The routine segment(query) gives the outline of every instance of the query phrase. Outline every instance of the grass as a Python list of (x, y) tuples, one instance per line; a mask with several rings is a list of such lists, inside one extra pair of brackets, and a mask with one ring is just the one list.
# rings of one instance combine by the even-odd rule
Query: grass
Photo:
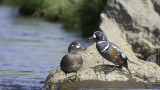
[(57, 21), (58, 19), (58, 22), (61, 18), (61, 15), (64, 14), (65, 14), (65, 13), (70, 6), (73, 6), (69, 4), (71, 4), (71, 1), (78, 1), (76, 0), (34, 0), (30, 1), (26, 0), (16, 0), (16, 4), (14, 5), (18, 5), (16, 6), (20, 7), (19, 12), (22, 14), (27, 15), (31, 15), (37, 17), (43, 17), (51, 21)]
[(2, 6), (5, 5), (3, 6), (10, 5), (11, 5), (11, 0), (0, 0), (0, 5)]
[[(36, 12), (39, 12), (39, 10), (43, 9), (43, 5), (44, 1), (42, 0), (31, 0), (33, 1), (24, 0), (20, 1), (22, 0), (17, 0), (16, 4), (17, 2), (17, 6), (18, 4), (20, 8), (19, 11), (21, 13), (27, 15), (32, 15)], [(41, 13), (40, 12), (40, 14), (41, 14)]]
[(14, 2), (16, 6), (20, 7), (19, 12), (22, 14), (29, 15), (37, 17), (41, 17), (45, 18), (50, 21), (59, 21), (63, 23), (68, 31), (79, 32), (81, 32), (83, 37), (84, 36), (86, 37), (92, 35), (93, 32), (99, 28), (100, 16), (101, 11), (103, 10), (107, 2), (107, 0), (91, 0), (93, 1), (87, 0), (34, 0), (30, 1), (26, 0), (15, 0)]

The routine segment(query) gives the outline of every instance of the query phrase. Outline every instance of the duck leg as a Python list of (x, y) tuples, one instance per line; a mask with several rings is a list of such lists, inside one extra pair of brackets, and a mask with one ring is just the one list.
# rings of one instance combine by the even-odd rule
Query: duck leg
[(113, 71), (117, 68), (117, 64), (115, 64), (115, 65), (109, 72), (109, 73)]
[(65, 73), (65, 80), (63, 81), (67, 82), (67, 73)]

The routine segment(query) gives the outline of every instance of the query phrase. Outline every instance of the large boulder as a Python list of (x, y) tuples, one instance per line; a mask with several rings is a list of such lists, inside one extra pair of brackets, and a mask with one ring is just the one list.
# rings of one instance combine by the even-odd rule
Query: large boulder
[[(128, 65), (130, 70), (132, 74), (129, 74), (127, 70), (124, 68), (116, 70), (110, 73), (107, 72), (113, 67), (113, 64), (100, 56), (96, 49), (95, 43), (90, 46), (85, 50), (78, 53), (82, 56), (84, 62), (82, 68), (76, 73), (72, 73), (65, 76), (65, 72), (64, 74), (60, 69), (60, 67), (58, 67), (48, 75), (47, 79), (46, 79), (44, 87), (52, 89), (63, 88), (63, 90), (65, 85), (67, 89), (76, 86), (80, 87), (78, 88), (87, 87), (94, 88), (99, 86), (102, 88), (134, 88), (138, 86), (137, 88), (149, 88), (147, 87), (143, 87), (141, 84), (145, 85), (148, 82), (159, 82), (160, 80), (160, 67), (154, 63), (150, 62), (143, 61), (138, 59), (132, 49), (132, 46), (129, 44), (135, 45), (135, 50), (144, 51), (152, 51), (158, 45), (160, 45), (160, 32), (159, 34), (160, 26), (160, 20), (159, 16), (154, 10), (153, 4), (152, 4), (150, 0), (115, 0), (108, 0), (108, 2), (105, 9), (104, 10), (101, 15), (101, 19), (102, 21), (100, 25), (100, 29), (104, 32), (107, 37), (108, 40), (118, 45), (120, 48), (133, 63), (128, 62)], [(63, 82), (75, 82), (70, 85)], [(124, 83), (126, 82), (130, 83), (128, 84)], [(91, 86), (87, 85), (87, 83), (91, 85)], [(76, 82), (76, 81), (80, 81), (81, 82)], [(121, 86), (125, 86), (123, 87), (119, 87)]]
[[(160, 44), (160, 18), (158, 14), (155, 10), (157, 10), (158, 4), (153, 4), (156, 5), (154, 9), (154, 7), (151, 1), (152, 0), (112, 0), (108, 0), (108, 2), (101, 16), (102, 16), (102, 20), (106, 22), (108, 20), (107, 27), (108, 28), (103, 29), (103, 31), (107, 31), (107, 33), (109, 33), (113, 30), (116, 32), (120, 32), (120, 35), (130, 44), (131, 44), (134, 51), (142, 54), (143, 55), (147, 54), (145, 53), (150, 53), (155, 51), (156, 48), (159, 48)], [(112, 27), (110, 23), (112, 23), (116, 26), (114, 27)], [(103, 16), (104, 17), (107, 19), (107, 20), (104, 20)], [(107, 37), (109, 37), (108, 34)], [(113, 35), (112, 37), (114, 37)], [(158, 3), (158, 0), (157, 1)], [(116, 27), (118, 28), (115, 28)]]
[[(160, 66), (159, 68), (156, 64), (149, 62), (147, 62), (140, 60), (139, 61), (131, 50), (130, 46), (127, 44), (124, 46), (127, 48), (123, 49), (122, 47), (122, 49), (124, 52), (133, 63), (128, 62), (129, 68), (132, 73), (133, 74), (129, 74), (127, 70), (124, 68), (117, 70), (114, 71), (110, 73), (107, 72), (114, 66), (112, 66), (113, 64), (100, 56), (96, 49), (95, 44), (94, 44), (90, 46), (85, 50), (78, 53), (82, 56), (84, 62), (83, 67), (76, 73), (72, 73), (65, 76), (65, 73), (58, 67), (48, 75), (47, 79), (46, 79), (44, 87), (46, 88), (55, 89), (59, 88), (59, 85), (64, 84), (65, 86), (64, 82), (73, 82), (71, 85), (71, 87), (66, 87), (69, 88), (74, 87), (75, 83), (77, 85), (74, 81), (79, 81), (83, 83), (77, 83), (83, 85), (84, 82), (88, 83), (92, 82), (92, 84), (94, 83), (101, 82), (100, 85), (96, 84), (98, 85), (96, 86), (102, 86), (101, 88), (107, 88), (106, 84), (110, 83), (109, 85), (116, 83), (120, 84), (119, 85), (119, 86), (114, 85), (110, 86), (107, 87), (110, 88), (148, 88), (146, 87), (141, 86), (144, 85), (148, 82), (158, 82), (160, 78)], [(126, 83), (124, 82), (128, 82), (130, 84), (125, 87)], [(94, 88), (95, 86), (88, 86), (88, 87)], [(103, 81), (104, 85), (101, 85), (101, 84)], [(141, 83), (142, 85), (139, 84)], [(87, 85), (85, 86), (86, 87), (87, 87)], [(124, 87), (119, 87), (122, 86)]]

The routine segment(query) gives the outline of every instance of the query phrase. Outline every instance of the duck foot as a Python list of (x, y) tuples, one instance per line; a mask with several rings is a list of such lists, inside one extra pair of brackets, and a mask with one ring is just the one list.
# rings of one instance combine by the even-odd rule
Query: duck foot
[(75, 81), (81, 82), (80, 81), (80, 77), (76, 74), (77, 75), (73, 75), (67, 78), (66, 78), (65, 82), (71, 83)]

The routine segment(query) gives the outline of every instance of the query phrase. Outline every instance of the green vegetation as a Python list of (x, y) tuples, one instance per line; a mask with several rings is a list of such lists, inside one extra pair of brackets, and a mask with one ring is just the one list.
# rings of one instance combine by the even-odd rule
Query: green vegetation
[[(26, 0), (17, 0), (17, 4), (15, 5), (19, 5), (20, 9), (19, 10), (21, 14), (30, 15), (38, 17), (41, 16), (39, 17), (43, 17), (51, 21), (61, 20), (60, 19), (60, 17), (64, 8), (67, 8), (68, 6), (68, 2), (67, 4), (68, 0), (66, 3), (66, 0), (34, 0), (30, 1)], [(65, 6), (66, 4), (66, 7)]]
[(100, 16), (101, 11), (103, 10), (107, 2), (107, 0), (34, 0), (30, 1), (26, 0), (15, 0), (14, 3), (16, 2), (16, 5), (21, 8), (19, 9), (20, 13), (27, 15), (30, 15), (38, 17), (43, 17), (51, 21), (60, 21), (64, 24), (68, 31), (81, 32), (83, 36), (88, 36), (92, 35), (93, 32), (98, 29), (99, 26)]
[(106, 4), (107, 0), (91, 0), (93, 1), (87, 0), (81, 0), (76, 8), (69, 12), (68, 16), (65, 19), (67, 29), (68, 28), (72, 30), (76, 30), (81, 31), (83, 36), (88, 36), (92, 35), (94, 31), (98, 29), (100, 21), (100, 14), (101, 12), (104, 8)]
[(0, 5), (10, 5), (11, 4), (11, 0), (0, 0)]
[[(150, 56), (158, 53), (155, 49), (155, 51), (151, 51), (144, 49), (143, 51), (142, 47), (143, 49), (144, 46), (137, 43), (136, 44), (132, 44), (132, 48), (133, 52), (134, 52), (141, 55), (141, 56), (137, 58), (139, 58), (145, 60)], [(141, 49), (136, 49), (138, 48), (136, 47), (140, 47)]]
[(144, 60), (145, 60), (150, 56), (158, 53), (156, 52), (158, 51), (152, 51), (154, 52), (150, 52), (144, 53)]

